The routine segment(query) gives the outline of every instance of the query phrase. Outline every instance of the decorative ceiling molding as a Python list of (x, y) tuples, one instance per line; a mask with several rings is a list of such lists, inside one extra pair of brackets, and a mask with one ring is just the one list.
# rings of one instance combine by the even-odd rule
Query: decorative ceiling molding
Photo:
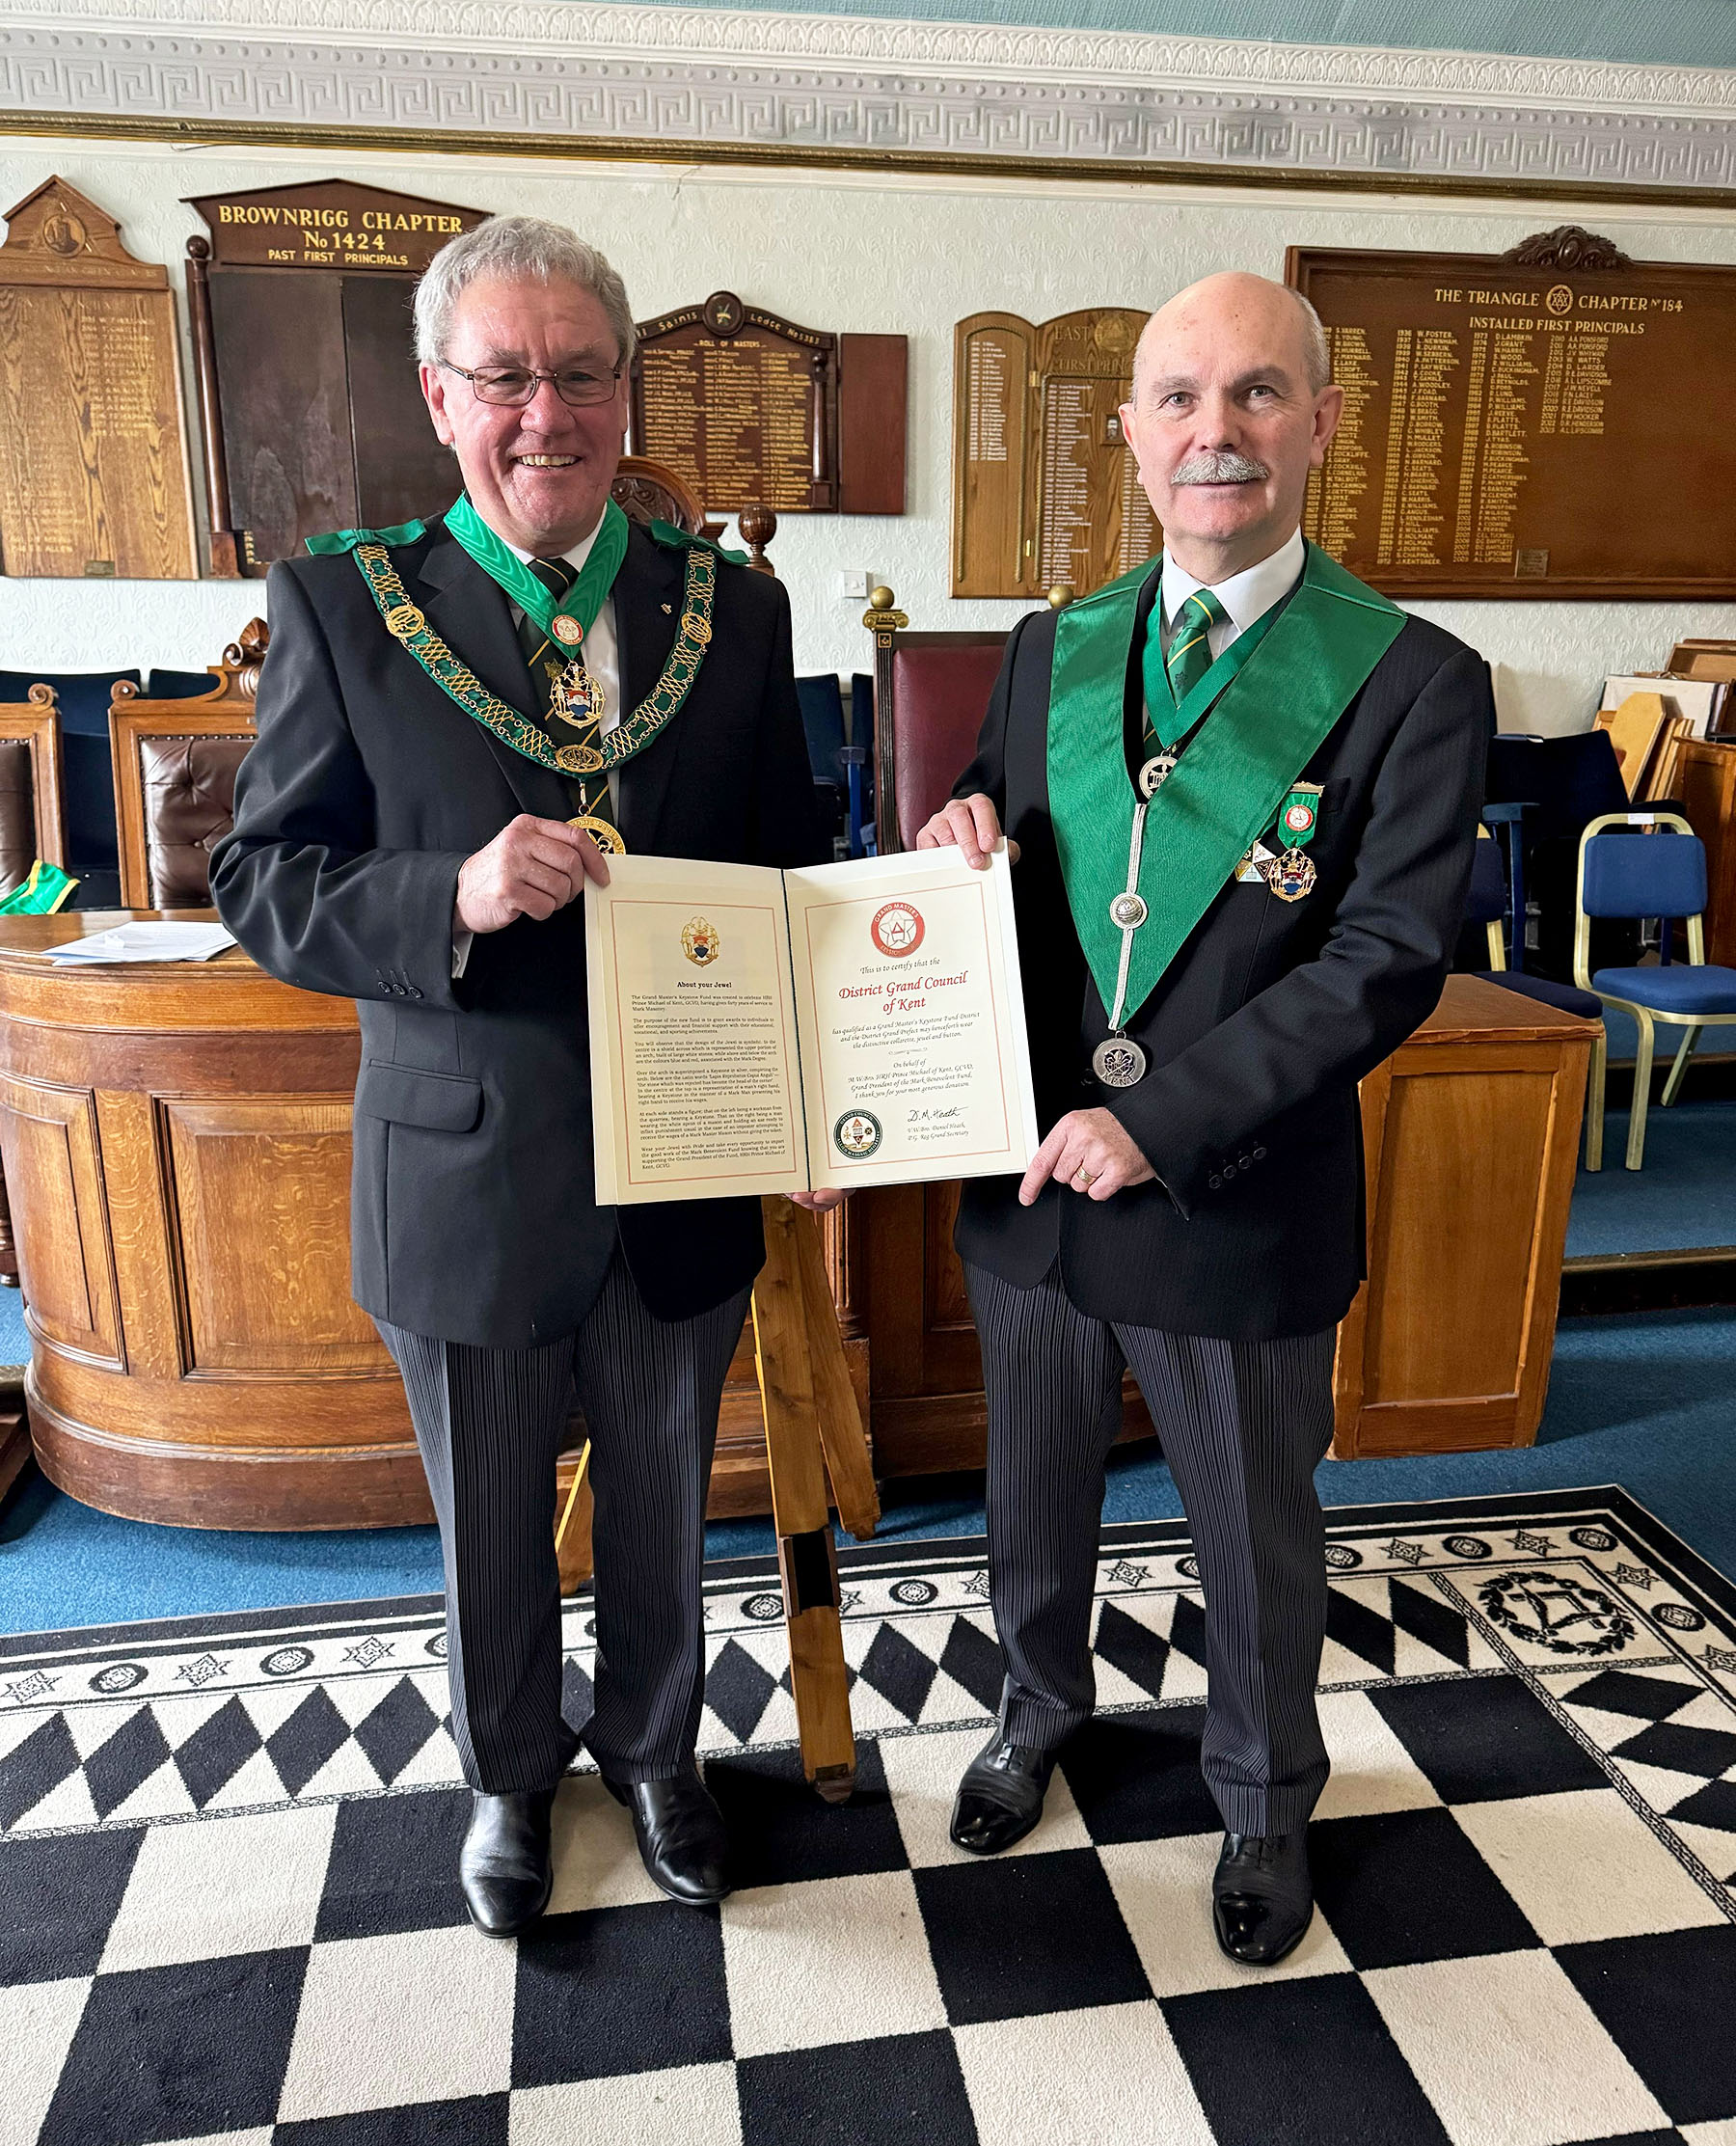
[(1137, 164), (1528, 184), (1717, 189), (1736, 187), (1736, 70), (1643, 67), (1479, 54), (1317, 46), (556, 0), (0, 0), (0, 107), (34, 116), (201, 124), (458, 132), (666, 144), (672, 155), (718, 149), (907, 153), (1078, 166)]

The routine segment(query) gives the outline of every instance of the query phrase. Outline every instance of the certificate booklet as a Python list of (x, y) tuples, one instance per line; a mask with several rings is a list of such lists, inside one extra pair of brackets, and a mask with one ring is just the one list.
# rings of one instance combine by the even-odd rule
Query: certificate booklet
[(1023, 1171), (1038, 1144), (1008, 862), (1002, 846), (986, 872), (968, 869), (955, 848), (788, 871), (638, 856), (611, 856), (610, 887), (585, 886), (597, 1200), (607, 1205), (894, 1183)]

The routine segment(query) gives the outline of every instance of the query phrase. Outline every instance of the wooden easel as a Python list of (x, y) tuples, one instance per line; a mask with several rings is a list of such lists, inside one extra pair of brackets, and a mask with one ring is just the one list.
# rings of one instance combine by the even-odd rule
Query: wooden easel
[[(791, 1662), (791, 1678), (805, 1777), (825, 1800), (841, 1804), (853, 1793), (855, 1754), (841, 1634), (837, 1568), (827, 1503), (857, 1540), (871, 1538), (881, 1516), (865, 1433), (843, 1349), (813, 1215), (779, 1196), (763, 1200), (767, 1261), (753, 1288), (752, 1319)], [(562, 1595), (573, 1593), (590, 1575), (592, 1508), (587, 1443), (580, 1454), (556, 1525)]]

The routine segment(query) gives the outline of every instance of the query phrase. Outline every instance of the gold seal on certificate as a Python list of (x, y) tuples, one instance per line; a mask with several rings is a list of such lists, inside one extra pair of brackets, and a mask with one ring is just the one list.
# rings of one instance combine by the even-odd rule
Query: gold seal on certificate
[(586, 948), (597, 1200), (612, 1205), (1022, 1173), (1039, 1145), (1005, 846), (975, 871), (952, 849), (789, 870), (637, 856), (611, 858), (609, 886), (586, 883)]

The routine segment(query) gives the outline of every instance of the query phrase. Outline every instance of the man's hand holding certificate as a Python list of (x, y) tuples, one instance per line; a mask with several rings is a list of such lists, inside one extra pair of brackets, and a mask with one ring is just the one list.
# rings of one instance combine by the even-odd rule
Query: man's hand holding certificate
[(610, 860), (609, 885), (584, 887), (598, 1201), (608, 1205), (1021, 1173), (1039, 1147), (1005, 844), (974, 871), (955, 848), (790, 871), (627, 855)]

